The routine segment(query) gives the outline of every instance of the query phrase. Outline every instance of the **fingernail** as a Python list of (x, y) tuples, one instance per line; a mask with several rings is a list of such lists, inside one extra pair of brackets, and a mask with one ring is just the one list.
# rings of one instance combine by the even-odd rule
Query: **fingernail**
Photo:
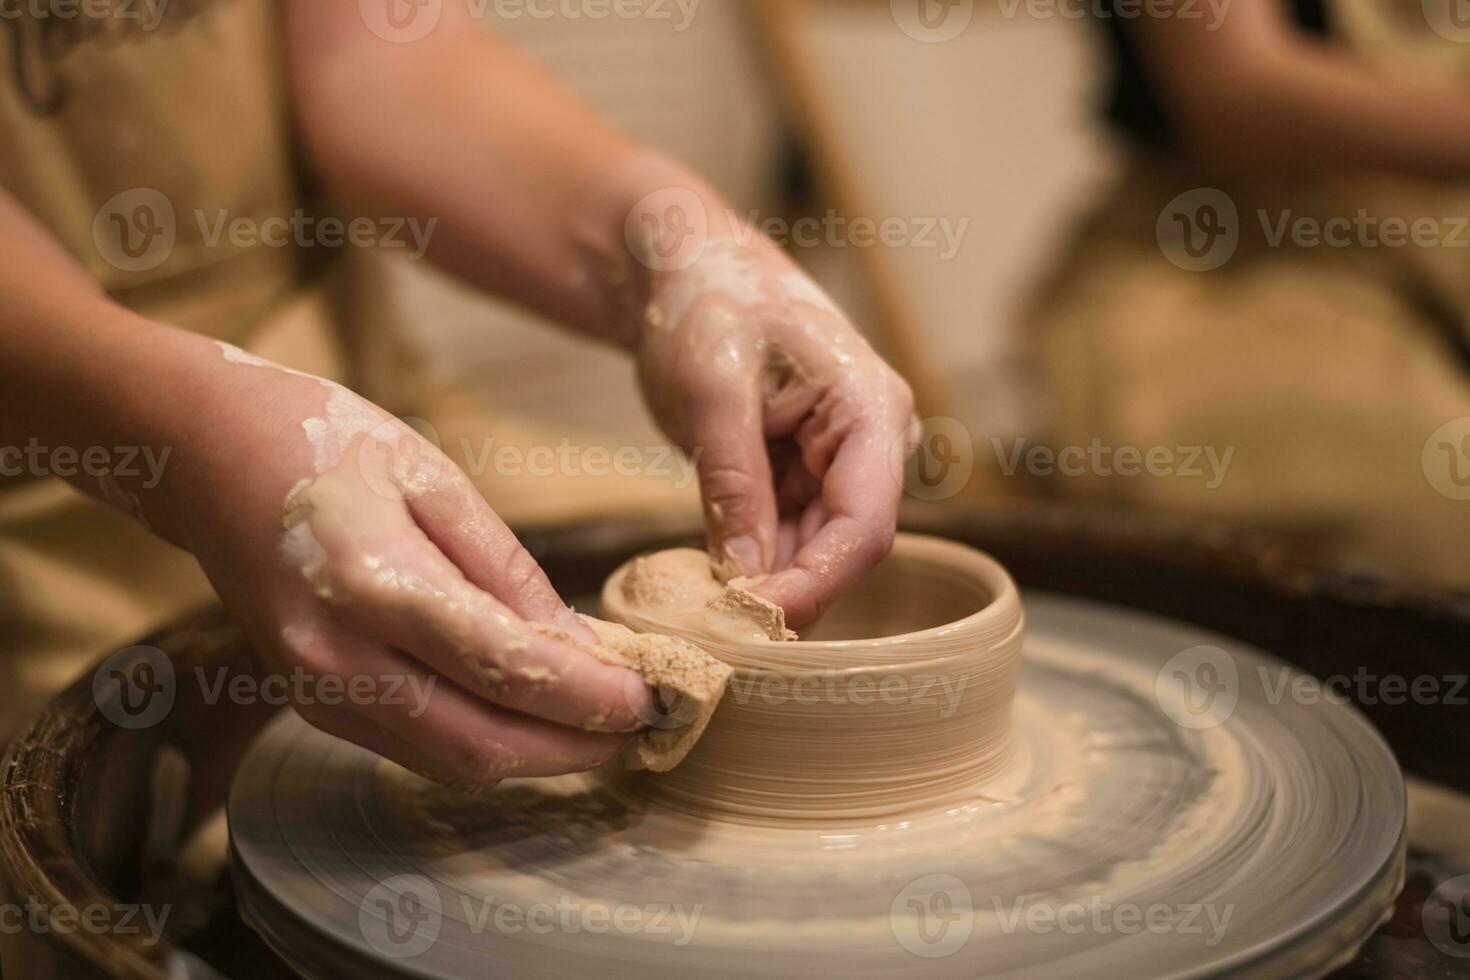
[(554, 616), (555, 624), (577, 638), (594, 642), (596, 641), (596, 636), (571, 607), (562, 607)]
[(634, 731), (655, 725), (660, 716), (656, 692), (637, 671), (629, 670), (624, 683), (624, 702), (631, 715), (631, 727), (623, 730)]
[(755, 540), (747, 535), (727, 540), (723, 547), (726, 558), (734, 561), (745, 576), (755, 576), (763, 573), (763, 569), (760, 550)]

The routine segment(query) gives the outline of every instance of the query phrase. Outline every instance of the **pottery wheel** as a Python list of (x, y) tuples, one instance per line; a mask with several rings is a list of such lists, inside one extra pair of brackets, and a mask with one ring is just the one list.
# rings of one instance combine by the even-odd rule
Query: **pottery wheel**
[(1323, 698), (1293, 698), (1285, 665), (1226, 638), (1126, 610), (1057, 597), (1028, 595), (1025, 660), (1015, 707), (1013, 761), (963, 806), (876, 826), (771, 827), (699, 820), (646, 801), (631, 783), (595, 773), (544, 780), (508, 780), (481, 800), (454, 795), (285, 715), (266, 732), (240, 767), (228, 802), (233, 858), (244, 914), (283, 958), (307, 977), (760, 976), (1167, 977), (1319, 975), (1345, 962), (1386, 916), (1401, 883), (1405, 810), (1402, 777), (1386, 745), (1352, 708)]

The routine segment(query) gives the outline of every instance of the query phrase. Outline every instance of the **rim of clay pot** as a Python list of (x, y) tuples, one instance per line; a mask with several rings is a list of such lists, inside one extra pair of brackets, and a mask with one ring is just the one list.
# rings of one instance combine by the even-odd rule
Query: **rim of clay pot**
[[(625, 625), (681, 636), (713, 651), (744, 672), (786, 673), (819, 670), (824, 673), (843, 672), (911, 671), (916, 668), (976, 654), (977, 647), (999, 648), (1025, 625), (1018, 589), (1009, 574), (995, 559), (971, 546), (929, 535), (898, 533), (891, 553), (828, 612), (829, 617), (845, 605), (863, 601), (872, 576), (892, 573), (895, 564), (916, 563), (948, 569), (976, 587), (985, 598), (971, 613), (930, 626), (869, 637), (781, 641), (758, 638), (734, 640), (714, 636), (660, 619), (657, 615), (640, 613), (624, 617)], [(603, 588), (603, 610), (617, 606), (615, 597), (631, 567), (631, 561), (614, 571)], [(894, 659), (897, 648), (922, 646), (926, 643), (942, 648), (916, 659)]]

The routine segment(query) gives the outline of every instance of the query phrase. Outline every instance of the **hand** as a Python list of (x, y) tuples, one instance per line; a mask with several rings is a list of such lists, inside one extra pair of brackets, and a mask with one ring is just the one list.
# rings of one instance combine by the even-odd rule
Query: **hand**
[(713, 557), (747, 576), (764, 576), (754, 591), (784, 607), (793, 626), (808, 622), (891, 549), (901, 491), (900, 474), (918, 434), (910, 388), (872, 349), (822, 291), (776, 247), (753, 233), (749, 244), (724, 236), (705, 243), (699, 257), (685, 268), (652, 273), (638, 346), (645, 398), (667, 433), (696, 459)]
[(635, 672), (602, 663), (535, 625), (553, 626), (594, 644), (597, 640), (558, 597), (544, 573), (451, 461), (408, 427), (344, 388), (278, 368), (224, 347), (209, 388), (230, 405), (250, 405), (251, 411), (225, 411), (204, 459), (185, 479), (189, 517), (181, 533), (225, 601), (275, 669), (360, 694), (332, 704), (297, 696), (296, 708), (308, 722), (435, 779), (466, 788), (484, 788), (509, 775), (538, 776), (585, 770), (607, 761), (652, 709), (651, 694)]

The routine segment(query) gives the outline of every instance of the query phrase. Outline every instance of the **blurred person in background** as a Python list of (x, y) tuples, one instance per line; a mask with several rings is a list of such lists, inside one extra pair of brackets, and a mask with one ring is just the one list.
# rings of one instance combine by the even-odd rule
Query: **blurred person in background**
[(312, 723), (436, 778), (466, 785), (587, 768), (607, 759), (650, 709), (651, 694), (576, 645), (593, 639), (472, 483), (432, 445), (392, 417), (414, 405), (414, 374), (392, 328), (367, 249), (307, 241), (329, 216), (361, 219), (362, 237), (417, 248), (454, 276), (636, 356), (645, 397), (663, 427), (696, 461), (713, 557), (803, 624), (886, 552), (893, 536), (902, 462), (912, 436), (912, 395), (828, 298), (775, 247), (733, 222), (721, 197), (694, 173), (623, 138), (473, 23), (468, 5), (359, 4), (358, 0), (218, 0), (142, 8), (146, 19), (61, 17), (43, 5), (6, 10), (0, 139), (0, 446), (7, 447), (0, 497), (0, 630), (15, 699), (62, 682), (46, 651), (104, 648), (217, 592), (274, 670), (323, 675), (444, 675), (425, 713), (390, 705), (299, 708)]
[(1101, 18), (1116, 77), (1107, 115), (1129, 145), (1125, 172), (1039, 292), (1027, 329), (1050, 391), (1052, 439), (1059, 446), (1170, 450), (1175, 464), (1204, 449), (1224, 464), (1214, 480), (1168, 469), (1121, 481), (1105, 471), (1067, 482), (1092, 499), (1233, 522), (1289, 535), (1305, 552), (1341, 561), (1394, 567), (1413, 576), (1470, 586), (1470, 286), (1470, 31), (1456, 31), (1448, 3), (1402, 6), (1376, 0), (1232, 0), (1217, 17), (1112, 11)]

